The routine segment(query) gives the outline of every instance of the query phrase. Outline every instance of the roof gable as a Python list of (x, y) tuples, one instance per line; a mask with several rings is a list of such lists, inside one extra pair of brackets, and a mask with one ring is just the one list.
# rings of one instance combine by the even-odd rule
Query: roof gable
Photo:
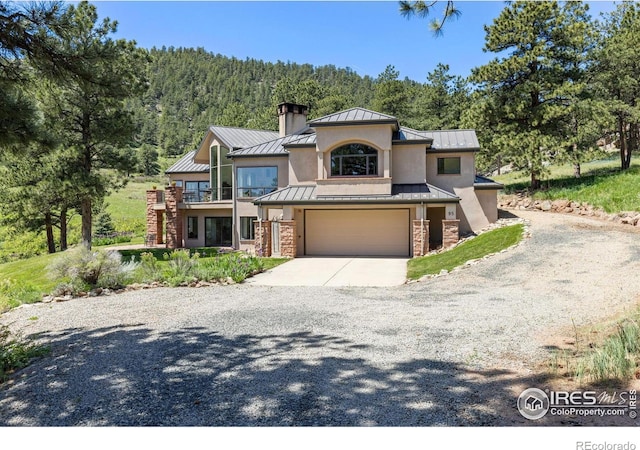
[(357, 107), (338, 112), (309, 121), (308, 124), (311, 127), (332, 126), (341, 125), (372, 124), (388, 123), (393, 124), (398, 128), (399, 127), (397, 118), (392, 116), (358, 107)]
[(194, 159), (196, 152), (194, 149), (186, 154), (165, 171), (166, 174), (179, 173), (208, 173), (210, 168), (208, 164), (203, 164), (195, 163)]

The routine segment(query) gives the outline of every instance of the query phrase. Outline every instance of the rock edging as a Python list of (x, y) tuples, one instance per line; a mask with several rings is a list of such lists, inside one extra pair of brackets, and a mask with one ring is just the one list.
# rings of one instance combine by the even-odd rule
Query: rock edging
[(498, 209), (526, 210), (530, 210), (571, 214), (595, 218), (632, 226), (640, 227), (640, 212), (636, 211), (623, 211), (616, 213), (608, 213), (601, 208), (597, 208), (585, 202), (577, 202), (564, 199), (556, 200), (535, 200), (523, 194), (503, 195), (498, 200)]

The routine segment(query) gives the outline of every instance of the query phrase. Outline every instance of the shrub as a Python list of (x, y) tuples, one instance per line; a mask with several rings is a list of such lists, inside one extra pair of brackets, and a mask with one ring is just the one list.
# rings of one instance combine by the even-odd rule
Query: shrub
[(174, 250), (173, 252), (165, 253), (164, 258), (169, 263), (164, 278), (171, 286), (177, 286), (183, 283), (193, 282), (195, 278), (194, 274), (199, 256), (198, 252), (191, 255), (188, 250)]
[(0, 312), (16, 307), (22, 304), (33, 303), (41, 300), (41, 294), (39, 290), (29, 283), (18, 283), (14, 280), (9, 279), (5, 280), (0, 280)]
[[(162, 278), (162, 272), (159, 265), (158, 260), (154, 254), (149, 252), (144, 252), (139, 255), (141, 260), (138, 272), (141, 279), (144, 282), (160, 281)], [(132, 256), (132, 259), (136, 256)]]
[(638, 367), (638, 360), (640, 356), (640, 324), (632, 319), (618, 325), (617, 332), (611, 336), (601, 345), (597, 347), (579, 362), (576, 372), (579, 378), (587, 378), (595, 382), (602, 382), (610, 380), (626, 380), (633, 378)]
[(103, 250), (91, 251), (83, 247), (66, 252), (49, 266), (50, 274), (55, 278), (67, 279), (75, 290), (85, 290), (96, 287), (111, 288), (117, 288), (127, 284), (138, 264), (131, 262), (123, 265), (121, 255), (117, 252), (112, 252)]
[(5, 381), (9, 372), (27, 366), (32, 358), (45, 355), (49, 352), (49, 348), (32, 343), (19, 338), (12, 338), (7, 326), (0, 326), (0, 382)]

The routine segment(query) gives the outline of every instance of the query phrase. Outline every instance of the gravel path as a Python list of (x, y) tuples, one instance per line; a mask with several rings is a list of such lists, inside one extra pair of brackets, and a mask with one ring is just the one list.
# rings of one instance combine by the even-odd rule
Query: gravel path
[(394, 288), (267, 287), (242, 285), (193, 289), (159, 289), (22, 307), (0, 316), (0, 322), (51, 344), (52, 351), (0, 387), (0, 425), (200, 425), (501, 425), (525, 423), (514, 408), (518, 392), (541, 381), (531, 369), (549, 355), (547, 336), (572, 326), (589, 323), (637, 305), (640, 292), (640, 234), (627, 228), (573, 216), (524, 212), (520, 215), (531, 222), (531, 237), (515, 248), (449, 275)]

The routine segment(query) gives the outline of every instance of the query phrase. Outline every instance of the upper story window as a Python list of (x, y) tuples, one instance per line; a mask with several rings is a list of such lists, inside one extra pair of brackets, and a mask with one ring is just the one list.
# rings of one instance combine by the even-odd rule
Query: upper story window
[(277, 167), (241, 167), (237, 169), (237, 197), (258, 197), (272, 192), (276, 190), (278, 186), (278, 172)]
[(337, 148), (331, 152), (331, 176), (374, 176), (378, 174), (378, 150), (364, 144), (352, 143)]
[(203, 202), (210, 201), (210, 185), (208, 181), (185, 181), (185, 187), (183, 193), (183, 200), (186, 202)]
[(232, 175), (233, 171), (232, 167), (233, 161), (228, 157), (229, 149), (223, 146), (211, 145), (210, 166), (210, 179), (212, 191), (211, 197), (213, 201), (228, 200), (232, 200)]
[(437, 158), (437, 175), (450, 174), (461, 174), (461, 166), (460, 157), (447, 157), (443, 158)]

